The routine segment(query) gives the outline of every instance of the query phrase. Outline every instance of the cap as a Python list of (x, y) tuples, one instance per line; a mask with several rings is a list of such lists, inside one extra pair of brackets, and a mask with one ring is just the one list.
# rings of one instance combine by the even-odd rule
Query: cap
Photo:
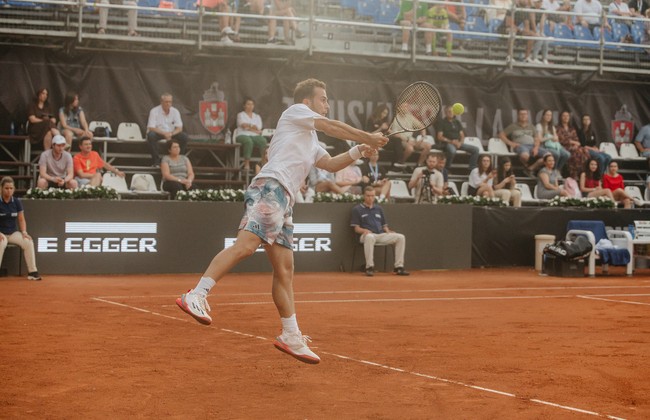
[(52, 144), (66, 144), (66, 142), (65, 138), (61, 135), (55, 135), (52, 140)]

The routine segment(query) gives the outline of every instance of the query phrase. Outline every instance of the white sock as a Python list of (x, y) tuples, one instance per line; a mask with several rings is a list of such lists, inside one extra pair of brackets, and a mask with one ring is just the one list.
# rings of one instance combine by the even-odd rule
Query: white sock
[(401, 46), (402, 51), (407, 51), (408, 49), (408, 44), (406, 43), (402, 43), (402, 48)]
[(283, 332), (289, 333), (293, 333), (300, 332), (299, 328), (297, 323), (296, 314), (294, 314), (287, 318), (283, 318), (281, 317)]
[(195, 293), (202, 295), (204, 297), (206, 297), (209, 293), (212, 287), (214, 287), (216, 283), (212, 278), (208, 277), (201, 277), (201, 278), (196, 287), (193, 289)]
[(426, 45), (425, 49), (427, 54), (432, 52), (432, 48), (431, 44), (427, 44), (429, 45)]

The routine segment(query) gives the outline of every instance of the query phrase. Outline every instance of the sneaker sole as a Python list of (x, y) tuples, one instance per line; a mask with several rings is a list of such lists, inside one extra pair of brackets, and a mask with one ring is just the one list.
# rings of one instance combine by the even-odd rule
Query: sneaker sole
[(282, 343), (277, 340), (275, 340), (273, 344), (279, 350), (293, 357), (302, 362), (309, 364), (318, 364), (320, 361), (320, 359), (315, 359), (311, 357), (303, 355), (298, 355), (292, 352), (289, 347)]
[(188, 307), (184, 304), (183, 300), (180, 297), (176, 299), (176, 303), (178, 306), (180, 308), (186, 313), (191, 316), (200, 323), (204, 325), (209, 325), (211, 324), (211, 320), (200, 317), (197, 316), (190, 311)]

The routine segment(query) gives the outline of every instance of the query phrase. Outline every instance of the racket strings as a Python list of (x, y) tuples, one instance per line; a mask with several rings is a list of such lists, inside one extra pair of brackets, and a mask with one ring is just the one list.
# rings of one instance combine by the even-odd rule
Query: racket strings
[(419, 83), (409, 86), (400, 96), (396, 109), (396, 121), (404, 130), (411, 131), (419, 131), (431, 125), (436, 119), (440, 109), (440, 97), (435, 88), (427, 83)]

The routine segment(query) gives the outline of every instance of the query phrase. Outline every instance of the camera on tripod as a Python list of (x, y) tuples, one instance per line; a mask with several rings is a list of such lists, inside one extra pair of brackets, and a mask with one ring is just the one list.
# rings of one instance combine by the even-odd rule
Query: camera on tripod
[(421, 176), (421, 184), (420, 193), (418, 198), (417, 203), (432, 203), (436, 200), (432, 190), (430, 177), (431, 179), (432, 172), (426, 168), (421, 171), (422, 178)]

